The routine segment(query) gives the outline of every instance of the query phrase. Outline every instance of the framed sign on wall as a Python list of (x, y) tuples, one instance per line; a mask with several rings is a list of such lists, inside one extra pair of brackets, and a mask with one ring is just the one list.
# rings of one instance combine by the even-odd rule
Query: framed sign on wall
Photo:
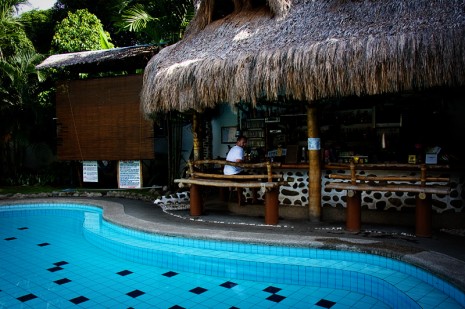
[(237, 136), (236, 135), (237, 127), (235, 126), (231, 126), (227, 127), (222, 127), (221, 130), (221, 143), (226, 144), (236, 143)]

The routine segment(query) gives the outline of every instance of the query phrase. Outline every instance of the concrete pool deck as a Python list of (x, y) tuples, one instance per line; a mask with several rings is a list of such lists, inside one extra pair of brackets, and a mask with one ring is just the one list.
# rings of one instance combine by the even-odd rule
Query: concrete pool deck
[(345, 231), (343, 223), (328, 223), (322, 222), (314, 223), (304, 220), (281, 220), (277, 226), (263, 225), (263, 218), (241, 216), (228, 213), (220, 202), (211, 202), (205, 206), (205, 215), (195, 218), (190, 216), (187, 210), (171, 210), (155, 205), (151, 202), (131, 199), (106, 197), (98, 198), (73, 198), (57, 198), (9, 199), (0, 201), (0, 206), (4, 205), (38, 203), (79, 203), (102, 207), (104, 211), (104, 218), (109, 221), (123, 226), (147, 232), (181, 237), (182, 236), (205, 239), (291, 246), (299, 246), (326, 249), (344, 250), (376, 254), (404, 261), (425, 269), (454, 284), (461, 290), (465, 292), (465, 235), (458, 233), (452, 233), (448, 231), (435, 231), (431, 238), (416, 237), (412, 228), (375, 225), (362, 225), (361, 233), (352, 233)]

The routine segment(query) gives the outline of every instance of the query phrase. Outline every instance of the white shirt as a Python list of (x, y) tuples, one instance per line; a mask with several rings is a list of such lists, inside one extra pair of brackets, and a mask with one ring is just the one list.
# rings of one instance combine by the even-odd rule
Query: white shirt
[[(226, 160), (227, 161), (233, 162), (237, 162), (237, 160), (243, 160), (244, 158), (244, 150), (242, 147), (235, 145), (235, 146), (231, 148), (227, 155)], [(232, 175), (240, 173), (242, 170), (242, 168), (234, 166), (226, 165), (224, 167), (224, 174), (227, 175)]]

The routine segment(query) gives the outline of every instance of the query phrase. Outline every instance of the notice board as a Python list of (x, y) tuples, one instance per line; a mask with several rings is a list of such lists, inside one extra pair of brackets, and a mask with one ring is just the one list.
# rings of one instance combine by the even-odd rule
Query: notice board
[(134, 160), (127, 160), (125, 161), (119, 161), (118, 166), (118, 184), (119, 188), (128, 189), (138, 188), (142, 188), (142, 173), (140, 161)]
[(98, 165), (97, 161), (83, 161), (83, 182), (98, 182)]

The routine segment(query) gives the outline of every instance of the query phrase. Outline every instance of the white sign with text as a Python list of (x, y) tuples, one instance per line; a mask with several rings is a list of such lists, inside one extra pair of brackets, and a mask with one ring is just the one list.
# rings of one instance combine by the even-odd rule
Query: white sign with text
[(141, 188), (142, 186), (141, 168), (140, 161), (135, 161), (129, 160), (127, 161), (119, 161), (118, 172), (118, 176), (119, 188), (123, 188), (127, 189), (134, 188)]
[(98, 182), (98, 165), (97, 161), (83, 161), (83, 182)]

